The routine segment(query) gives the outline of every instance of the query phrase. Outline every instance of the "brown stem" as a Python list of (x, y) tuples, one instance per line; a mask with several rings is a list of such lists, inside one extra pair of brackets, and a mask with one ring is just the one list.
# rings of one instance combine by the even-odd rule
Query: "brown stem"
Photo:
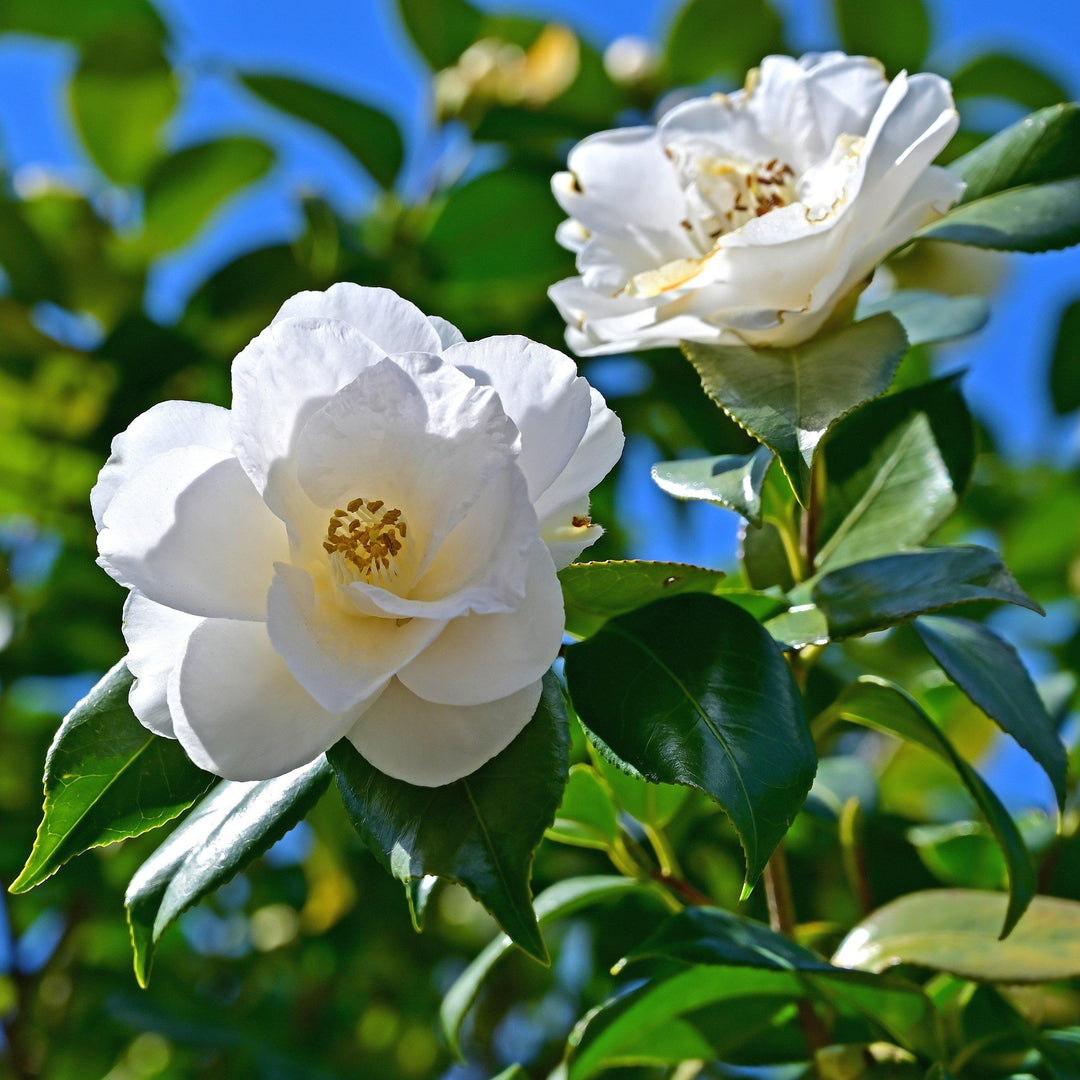
[[(771, 927), (776, 932), (793, 940), (796, 923), (794, 904), (791, 889), (786, 855), (782, 841), (767, 863), (763, 875)], [(799, 1020), (808, 1048), (812, 1055), (819, 1049), (829, 1044), (828, 1035), (821, 1019), (816, 1012), (810, 1000), (804, 997), (797, 1002)]]
[(715, 906), (713, 900), (688, 882), (678, 877), (664, 873), (660, 868), (652, 871), (650, 875), (652, 879), (662, 884), (678, 895), (689, 904), (695, 906), (706, 906), (711, 907)]

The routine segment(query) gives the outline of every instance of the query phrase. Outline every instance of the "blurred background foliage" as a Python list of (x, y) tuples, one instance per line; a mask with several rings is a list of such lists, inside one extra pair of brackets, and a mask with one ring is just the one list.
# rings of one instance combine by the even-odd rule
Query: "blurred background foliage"
[[(122, 653), (119, 588), (96, 567), (87, 495), (114, 434), (155, 401), (179, 396), (228, 404), (228, 363), (290, 294), (343, 279), (389, 287), (459, 325), (468, 337), (518, 332), (559, 347), (563, 326), (544, 289), (573, 268), (553, 237), (561, 216), (548, 187), (571, 142), (599, 129), (650, 118), (698, 84), (729, 89), (768, 51), (804, 51), (803, 15), (765, 0), (694, 0), (666, 8), (656, 40), (618, 39), (603, 51), (564, 18), (495, 13), (461, 0), (401, 0), (392, 13), (428, 83), (425, 121), (404, 133), (384, 110), (337, 91), (316, 70), (304, 77), (220, 55), (212, 64), (182, 64), (182, 24), (145, 0), (0, 0), (0, 49), (63, 51), (63, 106), (81, 153), (80, 169), (64, 177), (25, 161), (0, 169), (0, 883), (17, 875), (40, 817), (42, 761), (59, 717)], [(656, 924), (655, 905), (634, 896), (550, 928), (551, 971), (515, 954), (496, 970), (465, 1033), (469, 1064), (452, 1064), (433, 1023), (441, 992), (495, 931), (490, 918), (457, 886), (436, 894), (423, 936), (414, 934), (401, 890), (364, 851), (334, 796), (264, 858), (185, 917), (163, 941), (150, 990), (137, 990), (122, 912), (124, 883), (161, 839), (154, 835), (82, 856), (32, 894), (0, 897), (0, 1068), (10, 1075), (121, 1080), (205, 1076), (483, 1079), (516, 1060), (541, 1075), (555, 1064), (570, 1024), (611, 989), (610, 966)], [(947, 540), (973, 536), (1000, 548), (1021, 584), (1049, 610), (1048, 620), (1003, 611), (994, 624), (1020, 646), (1034, 672), (1058, 671), (1039, 686), (1073, 745), (1080, 646), (1080, 491), (1074, 430), (1080, 398), (1080, 300), (1061, 311), (1063, 331), (1045, 355), (1028, 355), (1001, 338), (1032, 315), (1023, 308), (985, 333), (962, 357), (978, 364), (980, 348), (1011, 360), (995, 378), (1028, 385), (1044, 432), (1018, 456), (1010, 425), (1032, 422), (1021, 410), (982, 417), (982, 453), (965, 507), (947, 526)], [(952, 774), (919, 750), (865, 739), (841, 771), (827, 766), (788, 842), (800, 911), (829, 915), (819, 934), (826, 943), (861, 914), (837, 838), (839, 809), (853, 791), (862, 803), (861, 844), (875, 903), (932, 883), (1000, 887), (1005, 866)], [(622, 469), (596, 493), (593, 514), (610, 530), (593, 557), (685, 557), (720, 566), (734, 557), (733, 514), (676, 504), (642, 487), (653, 460), (746, 450), (747, 438), (719, 415), (678, 353), (658, 351), (639, 358), (599, 358), (581, 366), (619, 412), (631, 438)], [(937, 11), (916, 0), (879, 4), (837, 0), (816, 40), (879, 56), (890, 70), (934, 68), (951, 77), (965, 121), (950, 158), (1017, 116), (1069, 97), (1075, 72), (1046, 71), (1002, 42), (954, 61), (934, 48)], [(850, 642), (846, 658), (815, 668), (811, 692), (828, 703), (842, 664), (900, 672), (967, 757), (984, 761), (1036, 849), (1054, 843), (1048, 788), (1022, 753), (1005, 751), (986, 718), (942, 678), (909, 629)], [(291, 235), (205, 254), (206, 237), (273, 172), (296, 126), (354, 160), (366, 175), (364, 208), (353, 214), (317, 186), (290, 192), (299, 226)], [(674, 804), (670, 833), (691, 881), (727, 906), (737, 905), (743, 865), (731, 827), (689, 795)], [(1001, 258), (924, 244), (889, 267), (897, 283), (965, 293), (999, 291), (1006, 271)], [(191, 140), (176, 137), (176, 117), (210, 79), (263, 108), (261, 124)], [(1043, 891), (1080, 899), (1080, 845), (1075, 832), (1043, 861)], [(542, 844), (533, 884), (605, 869), (600, 853)], [(959, 358), (912, 349), (898, 385), (915, 383)], [(1080, 1023), (1080, 996), (1059, 992), (1036, 1003), (1062, 1025)], [(162, 297), (161, 270), (180, 266), (199, 279)]]

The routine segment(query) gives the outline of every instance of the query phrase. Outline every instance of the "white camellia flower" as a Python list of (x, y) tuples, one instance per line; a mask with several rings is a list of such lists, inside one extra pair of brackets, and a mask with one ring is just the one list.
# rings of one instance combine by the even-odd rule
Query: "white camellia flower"
[(956, 131), (958, 119), (948, 82), (932, 74), (900, 75), (889, 83), (875, 60), (831, 53), (800, 58), (768, 56), (740, 92), (688, 100), (664, 115), (657, 125), (602, 132), (580, 142), (569, 154), (569, 170), (553, 177), (554, 195), (570, 217), (558, 230), (559, 243), (575, 252), (580, 276), (556, 283), (549, 294), (567, 322), (567, 344), (581, 356), (671, 345), (683, 342), (790, 346), (813, 335), (888, 253), (947, 210), (961, 195), (964, 185), (949, 172), (930, 164)]
[(197, 765), (231, 779), (273, 778), (312, 760), (345, 735), (376, 769), (415, 784), (435, 787), (469, 774), (505, 747), (531, 718), (540, 698), (540, 679), (557, 655), (565, 623), (557, 572), (601, 534), (588, 518), (588, 494), (619, 459), (623, 438), (619, 421), (565, 355), (521, 337), (495, 337), (469, 343), (445, 320), (430, 318), (389, 290), (338, 284), (323, 293), (304, 292), (287, 301), (271, 325), (248, 345), (232, 364), (233, 409), (192, 402), (165, 402), (140, 415), (116, 441), (92, 494), (101, 566), (131, 591), (124, 614), (133, 711), (149, 730), (178, 739)]

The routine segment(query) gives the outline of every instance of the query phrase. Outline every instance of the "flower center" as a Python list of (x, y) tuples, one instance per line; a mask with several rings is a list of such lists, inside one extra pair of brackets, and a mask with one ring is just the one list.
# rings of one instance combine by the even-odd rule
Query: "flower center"
[(681, 147), (677, 144), (668, 151), (687, 195), (690, 214), (681, 224), (704, 255), (709, 253), (721, 236), (734, 230), (755, 218), (797, 201), (796, 174), (792, 167), (776, 158), (761, 163), (717, 156), (692, 144)]
[(384, 509), (385, 503), (380, 500), (367, 501), (356, 497), (348, 503), (345, 509), (336, 509), (331, 516), (323, 546), (328, 553), (332, 577), (338, 585), (360, 580), (387, 587), (398, 575), (397, 557), (403, 548), (407, 535), (407, 526), (400, 509)]

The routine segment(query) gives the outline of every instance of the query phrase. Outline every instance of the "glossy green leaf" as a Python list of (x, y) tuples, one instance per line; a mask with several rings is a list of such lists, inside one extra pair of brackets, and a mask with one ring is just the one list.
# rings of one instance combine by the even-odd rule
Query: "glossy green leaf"
[(273, 107), (321, 130), (338, 142), (383, 188), (392, 186), (400, 169), (404, 154), (402, 137), (396, 123), (383, 112), (368, 105), (325, 88), (285, 76), (244, 71), (238, 75), (244, 86)]
[(728, 415), (776, 453), (797, 497), (805, 504), (812, 461), (822, 438), (842, 416), (887, 390), (908, 344), (900, 321), (892, 314), (881, 314), (790, 348), (754, 348), (742, 346), (709, 346), (685, 341), (683, 348), (701, 378), (704, 390)]
[(369, 765), (346, 739), (339, 742), (328, 753), (350, 820), (380, 863), (401, 881), (431, 875), (462, 883), (492, 914), (509, 937), (528, 953), (546, 964), (548, 955), (534, 915), (529, 886), (533, 852), (553, 820), (567, 780), (568, 731), (562, 692), (553, 674), (547, 673), (537, 713), (512, 743), (479, 770), (449, 785), (436, 788), (419, 787), (386, 776)]
[(774, 640), (790, 648), (801, 648), (807, 645), (826, 643), (829, 639), (829, 627), (824, 614), (812, 604), (805, 604), (795, 606), (765, 621), (764, 626)]
[(935, 441), (931, 425), (925, 414), (919, 413), (877, 445), (865, 466), (842, 484), (835, 484), (828, 494), (847, 510), (818, 551), (816, 566), (826, 572), (854, 563), (918, 546), (952, 513), (957, 503), (950, 475)]
[(962, 205), (1011, 189), (1069, 179), (1080, 175), (1080, 106), (1073, 103), (1058, 105), (1038, 111), (1000, 132), (949, 166), (964, 179), (966, 187), (961, 200)]
[(612, 847), (618, 835), (616, 812), (611, 793), (592, 767), (581, 762), (571, 767), (566, 788), (554, 821), (546, 834), (550, 839), (567, 844), (604, 850)]
[(957, 99), (986, 97), (1011, 99), (1032, 111), (1053, 106), (1068, 100), (1069, 95), (1058, 81), (1043, 70), (1015, 56), (1001, 53), (986, 53), (976, 57), (956, 70), (950, 78), (953, 94)]
[(465, 0), (397, 0), (398, 11), (412, 41), (432, 69), (436, 71), (452, 66), (467, 48), (480, 37), (483, 17), (481, 12)]
[(589, 563), (573, 563), (558, 573), (563, 590), (567, 632), (585, 638), (600, 628), (609, 618), (626, 613), (663, 597), (690, 592), (715, 594), (720, 590), (726, 575), (721, 571), (678, 563), (627, 560)]
[(875, 676), (863, 676), (847, 687), (815, 724), (816, 729), (831, 721), (841, 720), (878, 730), (915, 743), (930, 751), (953, 768), (982, 812), (1000, 845), (1008, 866), (1010, 894), (1006, 906), (1002, 897), (1001, 911), (1005, 920), (999, 934), (1004, 937), (1010, 933), (1035, 894), (1036, 882), (1034, 864), (1016, 824), (989, 787), (958, 753), (952, 744), (915, 701), (901, 689)]
[(219, 207), (231, 197), (264, 175), (274, 162), (274, 152), (262, 142), (248, 137), (235, 136), (188, 146), (157, 162), (146, 179), (144, 202), (144, 232), (141, 243), (149, 253), (159, 253), (181, 246), (194, 238)]
[(927, 890), (903, 896), (870, 915), (848, 934), (833, 957), (834, 964), (878, 972), (901, 962), (953, 973), (962, 978), (1003, 983), (1036, 983), (1080, 976), (1080, 903), (1038, 895), (1007, 939), (999, 941), (997, 932), (1006, 909), (1006, 898), (1000, 894), (968, 890)]
[(44, 813), (30, 857), (10, 891), (24, 892), (39, 884), (70, 859), (88, 849), (136, 836), (162, 825), (187, 809), (214, 782), (214, 777), (194, 766), (176, 741), (153, 734), (140, 724), (128, 706), (128, 693), (133, 679), (121, 661), (68, 713), (55, 736), (46, 760), (44, 780), (45, 796)]
[(1080, 242), (1080, 176), (1068, 179), (1010, 190), (959, 206), (919, 233), (920, 237), (970, 245), (985, 248), (1036, 253), (1066, 248)]
[(891, 313), (901, 322), (910, 346), (940, 342), (969, 335), (981, 329), (989, 319), (990, 309), (986, 298), (978, 295), (948, 295), (920, 289), (906, 289), (873, 301), (860, 300), (857, 309), (857, 318), (861, 320), (882, 313)]
[(1064, 746), (1030, 676), (1014, 647), (981, 624), (960, 618), (927, 616), (917, 620), (914, 625), (924, 644), (942, 668), (976, 705), (1017, 741), (1043, 769), (1053, 784), (1059, 805), (1063, 808), (1067, 794), (1066, 782), (1067, 762)]
[(929, 13), (923, 0), (891, 0), (887, 3), (861, 3), (857, 0), (834, 0), (833, 6), (844, 49), (850, 55), (872, 56), (880, 60), (890, 74), (905, 70), (912, 72), (921, 71), (930, 44), (931, 32)]
[(513, 1064), (491, 1079), (494, 1080), (529, 1080), (529, 1075), (519, 1064)]
[(804, 800), (812, 782), (816, 759), (798, 692), (782, 653), (761, 625), (742, 609), (715, 596), (687, 595), (658, 601), (630, 614), (611, 619), (592, 639), (567, 649), (565, 672), (573, 704), (597, 748), (614, 763), (653, 782), (680, 783), (703, 791), (717, 801), (731, 819), (741, 839), (747, 860), (746, 887), (752, 886)]
[(428, 903), (439, 880), (436, 875), (428, 875), (422, 877), (410, 878), (404, 884), (412, 925), (417, 933), (422, 932)]
[(749, 455), (728, 455), (664, 462), (653, 465), (651, 475), (658, 486), (674, 497), (689, 500), (704, 500), (720, 504), (740, 514), (755, 525), (760, 525), (762, 518), (762, 488), (774, 455), (766, 447), (760, 447)]
[(68, 91), (74, 124), (92, 160), (110, 180), (122, 184), (139, 183), (160, 152), (162, 132), (179, 99), (177, 82), (156, 35), (133, 28), (114, 28), (84, 47)]
[(327, 788), (331, 771), (323, 756), (310, 764), (282, 776), (265, 781), (243, 782), (221, 781), (194, 809), (132, 877), (125, 899), (135, 956), (135, 972), (141, 986), (147, 986), (156, 946), (165, 930), (179, 915), (243, 869), (300, 821)]
[(1080, 300), (1075, 300), (1062, 311), (1058, 326), (1051, 366), (1050, 379), (1051, 402), (1057, 415), (1065, 415), (1080, 408)]
[(740, 564), (747, 582), (756, 590), (765, 590), (777, 588), (785, 592), (793, 588), (795, 581), (795, 571), (793, 566), (799, 563), (798, 553), (790, 547), (779, 527), (774, 521), (766, 520), (758, 527), (747, 524), (742, 527), (739, 536), (739, 552)]
[(766, 0), (687, 0), (672, 20), (664, 49), (663, 64), (668, 79), (675, 84), (695, 84), (717, 74), (740, 81), (764, 56), (785, 51), (782, 22), (774, 6)]
[(1042, 609), (1021, 589), (996, 553), (976, 545), (955, 545), (879, 557), (857, 563), (826, 573), (811, 586), (812, 601), (824, 612), (833, 635), (841, 637), (871, 632), (905, 621), (914, 616), (973, 601), (999, 601), (1011, 603), (1042, 613)]
[[(536, 916), (541, 927), (593, 904), (620, 898), (629, 894), (658, 895), (658, 887), (647, 882), (619, 876), (594, 875), (586, 877), (569, 878), (552, 885), (535, 899)], [(444, 996), (439, 1013), (442, 1030), (453, 1052), (460, 1055), (460, 1031), (469, 1010), (479, 994), (482, 984), (499, 960), (514, 947), (510, 938), (503, 934), (492, 940), (458, 977)]]
[(692, 794), (689, 788), (678, 784), (654, 783), (628, 773), (603, 758), (594, 748), (589, 746), (594, 766), (614, 796), (619, 807), (643, 824), (656, 828), (663, 828), (678, 812)]

